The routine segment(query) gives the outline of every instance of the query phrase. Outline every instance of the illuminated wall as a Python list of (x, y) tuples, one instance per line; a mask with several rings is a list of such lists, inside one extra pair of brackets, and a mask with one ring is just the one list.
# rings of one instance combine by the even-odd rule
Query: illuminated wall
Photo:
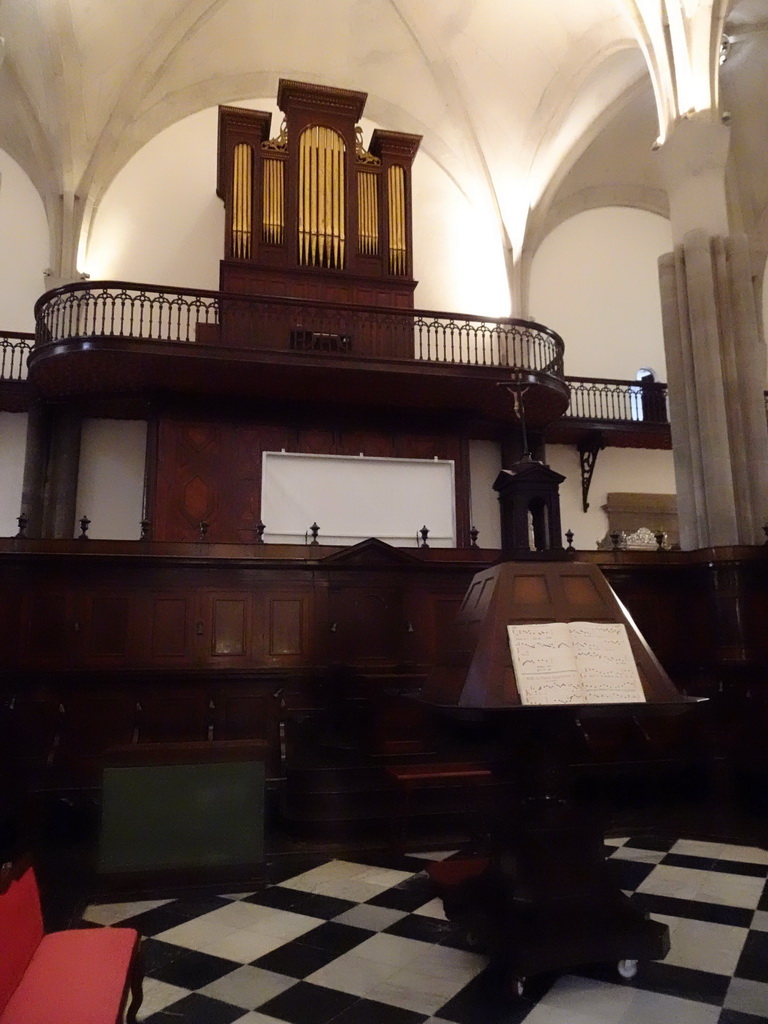
[(44, 272), (50, 264), (47, 222), (43, 202), (29, 178), (12, 158), (0, 149), (0, 329), (21, 332), (34, 330), (33, 305), (44, 289)]
[(565, 373), (578, 376), (633, 379), (639, 367), (652, 367), (660, 380), (666, 380), (657, 262), (659, 255), (672, 250), (671, 230), (666, 219), (635, 209), (610, 207), (583, 212), (559, 225), (543, 242), (532, 263), (530, 306), (533, 317), (556, 330), (565, 340)]

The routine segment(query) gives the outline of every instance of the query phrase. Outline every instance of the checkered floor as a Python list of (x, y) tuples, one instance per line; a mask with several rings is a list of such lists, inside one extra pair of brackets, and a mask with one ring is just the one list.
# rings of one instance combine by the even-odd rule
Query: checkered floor
[(622, 982), (612, 964), (564, 975), (530, 978), (521, 997), (512, 996), (483, 956), (467, 948), (457, 929), (446, 920), (423, 867), (426, 860), (444, 859), (451, 853), (415, 855), (404, 860), (405, 870), (341, 860), (324, 861), (256, 892), (201, 898), (90, 905), (83, 918), (92, 925), (131, 924), (143, 934), (146, 965), (145, 1000), (138, 1018), (153, 1024), (442, 1024), (725, 1024), (754, 1024), (768, 1020), (768, 851), (750, 847), (645, 837), (608, 840), (608, 851), (617, 882), (639, 906), (670, 927), (671, 949), (663, 961), (643, 963), (633, 981)]

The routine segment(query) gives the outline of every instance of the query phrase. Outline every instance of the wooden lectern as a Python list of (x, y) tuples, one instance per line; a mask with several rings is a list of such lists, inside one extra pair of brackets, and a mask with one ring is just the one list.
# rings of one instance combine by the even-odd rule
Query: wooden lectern
[[(474, 576), (458, 614), (462, 656), (433, 670), (423, 696), (438, 714), (484, 731), (489, 740), (517, 755), (516, 782), (521, 795), (516, 807), (504, 807), (495, 830), (488, 866), (478, 875), (470, 866), (466, 882), (441, 886), (439, 865), (433, 873), (449, 916), (466, 928), (468, 934), (503, 966), (519, 993), (528, 974), (614, 960), (624, 978), (633, 976), (638, 960), (662, 958), (670, 947), (667, 927), (640, 914), (607, 875), (602, 824), (563, 798), (557, 786), (563, 766), (558, 745), (564, 726), (602, 716), (641, 718), (682, 714), (697, 700), (680, 695), (597, 567), (573, 562), (519, 562), (504, 562)], [(559, 622), (624, 623), (645, 695), (644, 702), (610, 704), (522, 705), (506, 631), (509, 624)]]

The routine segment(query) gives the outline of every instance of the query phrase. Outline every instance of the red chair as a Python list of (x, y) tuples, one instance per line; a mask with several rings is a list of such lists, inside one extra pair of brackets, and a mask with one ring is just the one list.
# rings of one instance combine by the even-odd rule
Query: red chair
[(130, 928), (75, 929), (45, 934), (36, 879), (31, 866), (20, 872), (8, 863), (0, 868), (0, 1024), (120, 1024), (130, 991), (131, 1001), (125, 1020), (133, 1024), (143, 997), (138, 932)]

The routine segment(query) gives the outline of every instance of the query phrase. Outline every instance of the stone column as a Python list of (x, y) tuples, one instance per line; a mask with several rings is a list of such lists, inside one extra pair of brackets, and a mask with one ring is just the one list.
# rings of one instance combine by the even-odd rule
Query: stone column
[(668, 188), (675, 250), (659, 259), (660, 282), (669, 392), (670, 416), (677, 488), (681, 546), (685, 549), (763, 543), (762, 527), (768, 516), (768, 432), (765, 409), (766, 359), (747, 237), (728, 233), (725, 180), (728, 129), (709, 112), (679, 122), (662, 148), (662, 168)]
[(40, 403), (36, 403), (28, 412), (23, 479), (20, 511), (29, 518), (26, 532), (27, 537), (38, 537), (42, 535), (47, 459), (47, 420), (45, 407)]
[(43, 518), (43, 536), (53, 538), (73, 538), (75, 531), (76, 503), (79, 471), (81, 429), (81, 417), (78, 411), (63, 409), (52, 417), (50, 449)]

